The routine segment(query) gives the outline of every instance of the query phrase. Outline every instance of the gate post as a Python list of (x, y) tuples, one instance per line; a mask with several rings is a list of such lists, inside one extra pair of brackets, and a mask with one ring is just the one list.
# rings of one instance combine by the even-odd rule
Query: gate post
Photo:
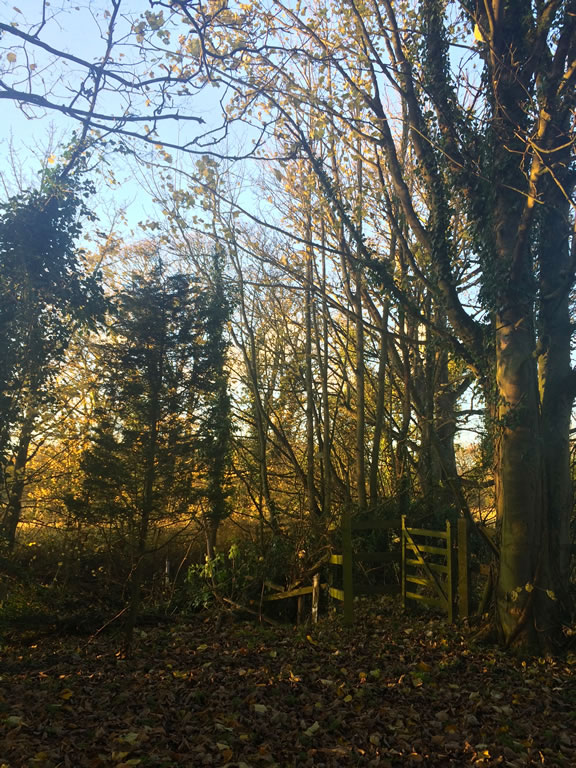
[(342, 527), (342, 551), (343, 585), (344, 599), (343, 604), (344, 624), (351, 627), (354, 621), (353, 567), (352, 534), (352, 529), (350, 509), (346, 507), (343, 512)]
[(458, 587), (459, 619), (465, 619), (469, 617), (470, 605), (470, 584), (469, 561), (468, 544), (469, 546), (469, 527), (467, 518), (460, 518), (458, 521)]

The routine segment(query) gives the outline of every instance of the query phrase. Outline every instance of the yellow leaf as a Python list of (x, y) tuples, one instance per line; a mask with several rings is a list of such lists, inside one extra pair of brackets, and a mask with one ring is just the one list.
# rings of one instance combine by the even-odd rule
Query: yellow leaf
[[(50, 155), (47, 159), (48, 164), (52, 164), (54, 163), (56, 158), (55, 157), (54, 155)], [(29, 546), (31, 546), (30, 544)]]
[(474, 38), (479, 42), (485, 42), (485, 39), (480, 28), (478, 24), (476, 23), (474, 27)]
[(11, 63), (15, 63), (17, 59), (16, 54), (12, 52), (9, 52), (6, 57), (9, 62)]
[(420, 661), (417, 666), (418, 670), (429, 673), (433, 671), (433, 667), (425, 662), (421, 661)]
[(62, 690), (60, 694), (60, 698), (66, 700), (68, 700), (73, 697), (73, 693), (70, 689), (66, 688), (66, 689)]
[(304, 731), (304, 734), (309, 737), (313, 736), (320, 728), (318, 721), (315, 721), (311, 726)]
[(381, 675), (381, 670), (379, 669), (374, 669), (369, 671), (369, 673), (372, 678), (376, 679), (380, 679)]
[(139, 734), (135, 732), (129, 732), (118, 737), (118, 740), (129, 744), (132, 746), (139, 742), (141, 738)]
[(20, 726), (23, 724), (23, 717), (14, 715), (10, 716), (5, 719), (5, 724), (11, 727), (15, 727)]

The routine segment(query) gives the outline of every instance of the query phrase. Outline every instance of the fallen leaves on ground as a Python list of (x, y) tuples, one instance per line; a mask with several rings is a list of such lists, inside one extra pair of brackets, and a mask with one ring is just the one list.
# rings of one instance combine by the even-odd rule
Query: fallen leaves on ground
[(437, 619), (405, 617), (394, 604), (362, 604), (355, 628), (344, 630), (338, 617), (323, 620), (315, 628), (271, 627), (204, 614), (170, 628), (149, 629), (139, 633), (133, 657), (123, 660), (117, 653), (118, 637), (100, 635), (88, 643), (72, 637), (36, 640), (33, 644), (4, 640), (0, 686), (0, 768), (106, 768), (195, 766), (218, 766), (222, 768), (272, 768), (276, 766), (483, 766), (576, 766), (576, 657), (522, 661), (490, 648), (473, 648), (459, 630)]

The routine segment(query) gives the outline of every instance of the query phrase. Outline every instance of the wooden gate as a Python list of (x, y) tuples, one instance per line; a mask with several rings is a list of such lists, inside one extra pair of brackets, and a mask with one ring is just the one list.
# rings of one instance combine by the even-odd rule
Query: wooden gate
[[(450, 524), (447, 520), (445, 531), (438, 531), (407, 527), (404, 515), (402, 521), (401, 555), (402, 563), (402, 602), (405, 609), (407, 600), (414, 600), (438, 608), (446, 612), (449, 622), (453, 621), (454, 596), (453, 583), (452, 542)], [(433, 540), (434, 544), (428, 543)]]
[(401, 519), (387, 519), (376, 517), (367, 519), (353, 520), (348, 510), (343, 513), (341, 528), (341, 554), (332, 554), (329, 561), (330, 565), (342, 567), (341, 577), (342, 588), (335, 588), (332, 583), (329, 588), (329, 595), (336, 600), (342, 602), (343, 608), (344, 623), (349, 626), (353, 625), (354, 617), (354, 599), (355, 595), (396, 594), (400, 591), (398, 584), (382, 584), (367, 588), (354, 583), (353, 568), (354, 562), (370, 562), (380, 564), (390, 563), (400, 565), (400, 559), (397, 552), (387, 551), (353, 551), (352, 538), (354, 532), (363, 531), (399, 530), (401, 523)]

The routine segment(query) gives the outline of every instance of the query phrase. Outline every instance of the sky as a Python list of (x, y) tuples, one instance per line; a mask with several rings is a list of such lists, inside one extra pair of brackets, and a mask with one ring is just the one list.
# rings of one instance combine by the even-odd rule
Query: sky
[[(80, 124), (54, 111), (20, 106), (12, 100), (2, 98), (2, 119), (0, 123), (0, 179), (3, 197), (35, 183), (41, 166), (47, 162), (58, 162), (61, 147), (66, 145)], [(0, 79), (12, 87), (25, 91), (30, 81), (36, 92), (47, 94), (54, 100), (69, 104), (70, 96), (82, 82), (84, 72), (72, 62), (64, 66), (51, 55), (24, 45), (5, 32), (0, 39)], [(111, 4), (105, 0), (54, 0), (49, 6), (47, 22), (40, 35), (41, 40), (58, 49), (90, 61), (96, 61), (104, 54), (104, 35), (108, 22), (106, 13)], [(153, 203), (153, 190), (147, 189), (148, 184), (143, 169), (115, 155), (108, 154), (98, 165), (96, 179), (99, 190), (98, 210), (103, 227), (114, 217), (118, 208), (125, 210), (128, 230), (137, 230), (138, 222), (158, 216), (158, 206)], [(0, 23), (17, 26), (23, 32), (34, 32), (42, 13), (43, 0), (16, 0), (19, 5), (4, 4), (0, 5)], [(219, 94), (212, 89), (205, 89), (188, 99), (188, 104), (195, 114), (203, 117), (209, 125), (220, 117)], [(121, 7), (123, 16), (117, 22), (116, 37), (122, 39), (150, 5), (144, 0), (123, 0)], [(198, 129), (193, 123), (179, 123), (164, 132), (164, 136), (176, 142)], [(96, 104), (99, 110), (123, 114), (126, 105), (119, 99), (105, 96)], [(124, 66), (130, 57), (139, 54), (133, 46), (116, 49), (118, 66)], [(172, 167), (191, 167), (191, 160), (172, 152)], [(152, 148), (140, 145), (141, 156), (158, 159)], [(178, 187), (182, 182), (176, 170), (171, 174), (174, 185)]]

